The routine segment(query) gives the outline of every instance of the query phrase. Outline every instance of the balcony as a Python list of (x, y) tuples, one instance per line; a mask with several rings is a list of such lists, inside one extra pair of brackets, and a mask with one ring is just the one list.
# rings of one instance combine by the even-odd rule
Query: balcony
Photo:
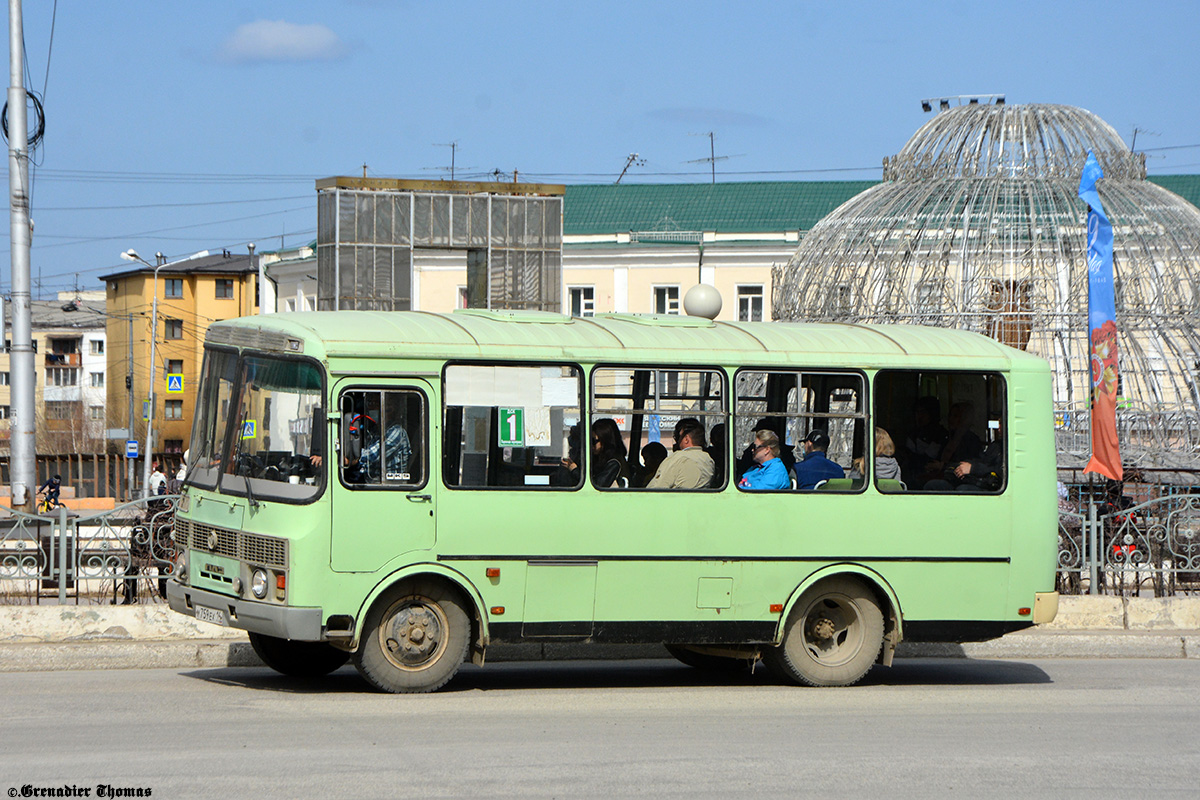
[(77, 352), (74, 353), (47, 353), (44, 358), (46, 366), (81, 367), (81, 355)]

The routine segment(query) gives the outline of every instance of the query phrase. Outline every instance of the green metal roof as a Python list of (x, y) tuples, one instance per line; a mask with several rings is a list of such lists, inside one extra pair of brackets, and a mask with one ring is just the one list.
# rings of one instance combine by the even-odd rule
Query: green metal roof
[[(697, 184), (625, 184), (568, 186), (564, 202), (563, 235), (596, 235), (632, 231), (709, 231), (733, 233), (776, 232), (792, 230), (808, 231), (822, 218), (843, 203), (880, 181), (812, 181)], [(1155, 175), (1148, 179), (1200, 208), (1200, 175)]]
[(565, 194), (563, 229), (564, 235), (607, 234), (630, 231), (709, 231), (735, 233), (772, 232), (809, 229), (829, 212), (878, 181), (816, 181), (697, 184), (628, 184), (568, 186)]
[(1153, 175), (1148, 177), (1149, 181), (1180, 196), (1195, 206), (1200, 207), (1200, 175)]

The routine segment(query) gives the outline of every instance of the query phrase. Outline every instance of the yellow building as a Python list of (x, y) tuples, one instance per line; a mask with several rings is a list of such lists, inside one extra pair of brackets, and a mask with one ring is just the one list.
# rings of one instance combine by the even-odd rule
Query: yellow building
[[(226, 252), (161, 268), (155, 280), (155, 269), (145, 266), (104, 276), (106, 291), (108, 377), (107, 410), (108, 428), (127, 428), (131, 399), (135, 418), (133, 438), (145, 443), (144, 401), (149, 397), (151, 310), (156, 285), (158, 296), (157, 359), (154, 419), (156, 452), (168, 454), (168, 463), (187, 448), (194, 412), (196, 389), (203, 356), (203, 341), (208, 326), (211, 322), (257, 313), (256, 270), (249, 255)], [(182, 375), (182, 392), (168, 392), (168, 375)]]

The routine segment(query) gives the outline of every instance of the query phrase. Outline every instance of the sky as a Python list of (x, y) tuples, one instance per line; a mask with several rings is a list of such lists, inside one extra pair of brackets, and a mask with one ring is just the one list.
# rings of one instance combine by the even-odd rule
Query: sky
[[(129, 266), (118, 254), (131, 247), (152, 262), (156, 251), (175, 259), (201, 250), (262, 251), (305, 244), (316, 237), (315, 179), (339, 174), (422, 179), (448, 178), (453, 148), (456, 179), (491, 180), (496, 172), (525, 181), (573, 184), (614, 182), (632, 153), (639, 155), (623, 183), (711, 181), (710, 132), (718, 181), (880, 179), (882, 158), (896, 153), (926, 120), (922, 98), (1003, 93), (1008, 103), (1058, 103), (1083, 107), (1099, 115), (1146, 155), (1149, 174), (1200, 174), (1200, 3), (1189, 1), (991, 2), (652, 2), (479, 2), (388, 0), (145, 2), (141, 0), (24, 0), (26, 87), (42, 99), (46, 127), (31, 167), (33, 233), (31, 263), (36, 296), (74, 287), (103, 288), (97, 277)], [(7, 293), (10, 269), (0, 266), (0, 292)], [(9, 227), (0, 248), (9, 264)]]

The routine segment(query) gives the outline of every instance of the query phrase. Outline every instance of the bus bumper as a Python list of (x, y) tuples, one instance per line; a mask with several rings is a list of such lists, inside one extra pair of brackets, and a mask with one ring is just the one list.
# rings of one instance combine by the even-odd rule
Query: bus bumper
[(1035, 594), (1035, 599), (1033, 611), (1033, 623), (1040, 624), (1051, 622), (1056, 616), (1059, 603), (1059, 592), (1040, 592)]
[[(318, 608), (296, 608), (244, 600), (183, 585), (172, 579), (167, 584), (168, 601), (171, 609), (179, 613), (196, 618), (203, 616), (212, 617), (212, 611), (223, 621), (209, 620), (225, 626), (284, 639), (303, 641), (322, 641), (322, 610)], [(197, 607), (207, 610), (198, 615)]]

